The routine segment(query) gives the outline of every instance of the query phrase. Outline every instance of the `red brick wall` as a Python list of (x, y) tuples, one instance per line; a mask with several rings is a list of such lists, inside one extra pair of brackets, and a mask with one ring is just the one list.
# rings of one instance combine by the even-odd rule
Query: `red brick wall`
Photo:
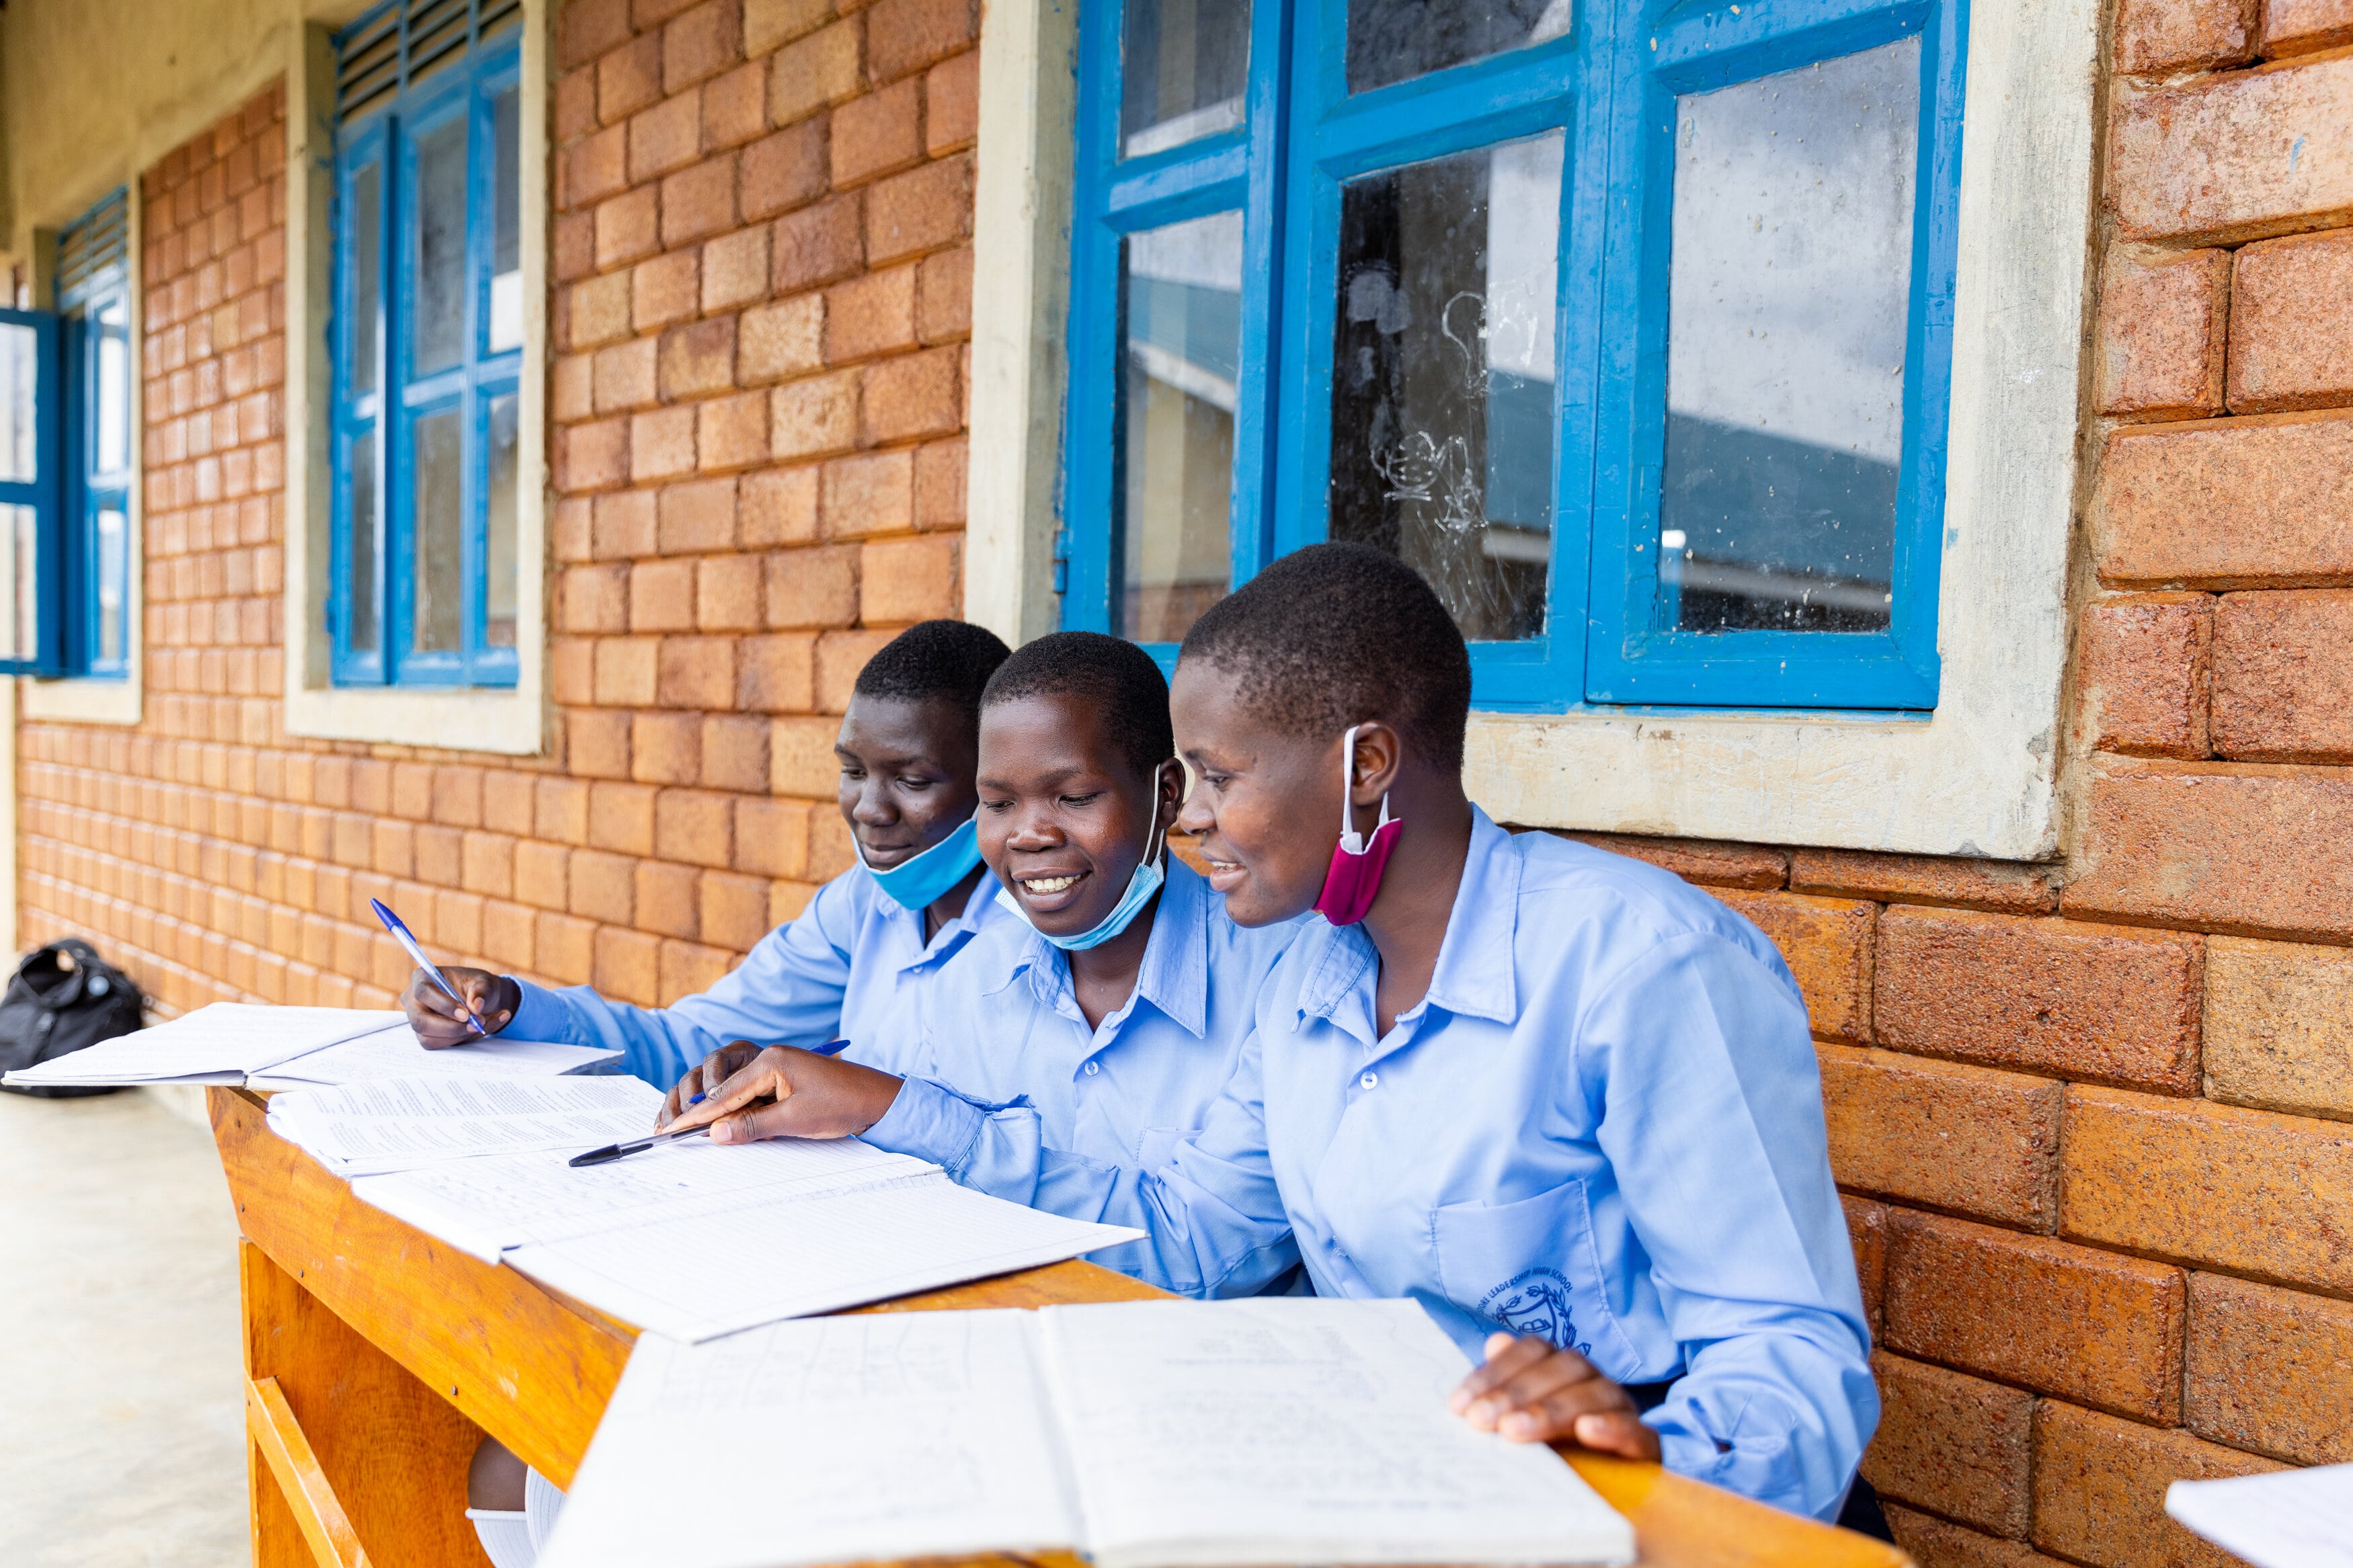
[(305, 741), (282, 729), (284, 109), (274, 89), (144, 175), (147, 721), (134, 729), (33, 722), (23, 726), (23, 941), (86, 931), (134, 972), (167, 1013), (224, 998), (385, 1005), (408, 968), (366, 910), (383, 896), (442, 953), (651, 1004), (702, 988), (849, 859), (832, 795), (831, 735), (857, 668), (890, 629), (959, 608), (976, 11), (972, 0), (883, 0), (864, 10), (812, 0), (573, 0), (555, 21), (550, 663), (558, 749), (539, 760)]
[[(2171, 1478), (2353, 1459), (2346, 1407), (2353, 1311), (2353, 0), (2121, 0), (2113, 41), (2091, 458), (2096, 498), (2070, 700), (2074, 820), (2063, 862), (2034, 868), (1683, 841), (1605, 839), (1709, 885), (1780, 942), (1810, 1001), (1838, 1167), (1879, 1342), (1887, 1416), (1867, 1467), (1925, 1568), (2065, 1560), (2102, 1567), (2221, 1561), (2164, 1521), (2158, 1501)], [(385, 1004), (407, 967), (364, 912), (382, 895), (444, 952), (648, 1002), (699, 988), (848, 860), (830, 796), (832, 727), (858, 664), (889, 628), (958, 607), (975, 81), (973, 0), (887, 0), (839, 13), (819, 0), (572, 0), (555, 29), (551, 664), (559, 750), (529, 761), (289, 738), (280, 721), (283, 126), (279, 95), (260, 98), (145, 175), (148, 719), (137, 729), (28, 722), (23, 729), (25, 940), (89, 931), (174, 1010), (224, 997)]]

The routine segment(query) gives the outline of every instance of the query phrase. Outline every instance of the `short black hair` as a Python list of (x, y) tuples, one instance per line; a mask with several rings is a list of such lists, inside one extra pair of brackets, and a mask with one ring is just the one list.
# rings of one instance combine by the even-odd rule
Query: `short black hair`
[(1031, 697), (1078, 697), (1094, 702), (1103, 715), (1105, 734), (1137, 775), (1147, 776), (1176, 754), (1166, 680), (1155, 660), (1134, 643), (1092, 631), (1064, 631), (1043, 636), (1017, 649), (990, 679), (981, 701), (985, 708)]
[(987, 628), (959, 620), (934, 619), (910, 626), (879, 649), (861, 668), (852, 688), (855, 695), (914, 702), (943, 701), (953, 704), (964, 714), (972, 732), (976, 734), (982, 695), (991, 678), (1011, 655), (1006, 644)]
[(1397, 556), (1364, 543), (1334, 542), (1311, 545), (1279, 559), (1204, 613), (1183, 639), (1180, 658), (1214, 666), (1237, 677), (1239, 700), (1257, 714), (1286, 730), (1335, 739), (1352, 725), (1377, 719), (1394, 724), (1430, 766), (1460, 773), (1472, 683), (1467, 646), (1452, 617), (1423, 578)]

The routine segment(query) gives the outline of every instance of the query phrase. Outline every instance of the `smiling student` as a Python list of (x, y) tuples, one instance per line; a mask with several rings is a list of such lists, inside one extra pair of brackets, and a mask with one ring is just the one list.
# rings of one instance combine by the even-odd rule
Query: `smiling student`
[[(1009, 651), (985, 627), (941, 619), (909, 627), (875, 653), (858, 676), (835, 748), (840, 766), (838, 802), (860, 862), (823, 885), (798, 916), (773, 931), (710, 990), (655, 1010), (609, 1001), (586, 986), (554, 990), (465, 967), (444, 970), (491, 1035), (621, 1049), (627, 1070), (667, 1091), (726, 1041), (818, 1043), (847, 1036), (851, 1056), (878, 1046), (884, 1019), (985, 927), (1005, 919), (976, 844), (974, 778), (981, 693)], [(417, 971), (400, 1003), (425, 1045), (437, 1049), (472, 1038), (458, 1007)]]
[[(993, 926), (921, 994), (904, 1046), (853, 1062), (788, 1049), (722, 1048), (696, 1081), (719, 1084), (702, 1107), (682, 1109), (693, 1088), (682, 1082), (665, 1107), (665, 1125), (715, 1124), (722, 1143), (795, 1133), (813, 1113), (860, 1130), (868, 1142), (934, 1160), (966, 1186), (1051, 1210), (1066, 1206), (1060, 1184), (1098, 1185), (1121, 1168), (1157, 1168), (1225, 1090), (1250, 1029), (1257, 990), (1300, 929), (1297, 921), (1237, 927), (1200, 876), (1166, 850), (1183, 783), (1169, 725), (1166, 685), (1152, 659), (1134, 645), (1099, 634), (1069, 631), (1025, 644), (995, 675), (982, 700), (977, 776), (980, 849), (1018, 919)], [(1289, 1237), (1274, 1235), (1232, 1269), (1243, 1290), (1260, 1289), (1297, 1260)], [(1124, 1247), (1091, 1254), (1092, 1261), (1134, 1271), (1144, 1260)]]
[[(1395, 556), (1361, 545), (1331, 542), (1286, 556), (1205, 614), (1186, 637), (1172, 695), (1178, 749), (1198, 780), (1183, 815), (1236, 921), (1255, 928), (1318, 910), (1258, 992), (1254, 1028), (1228, 1093), (1163, 1168), (1118, 1171), (1049, 1148), (1038, 1189), (1060, 1212), (1145, 1227), (1141, 1277), (1187, 1294), (1243, 1289), (1271, 1268), (1275, 1239), (1292, 1236), (1318, 1295), (1414, 1298), (1482, 1365), (1453, 1395), (1459, 1414), (1517, 1441), (1561, 1439), (1644, 1459), (1803, 1514), (1876, 1523), (1855, 1465), (1878, 1420), (1860, 1290), (1828, 1159), (1818, 1073), (1801, 997), (1772, 943), (1742, 917), (1665, 871), (1544, 834), (1507, 835), (1466, 797), (1461, 778), (1471, 686), (1467, 649), (1434, 593)], [(801, 1131), (855, 1131), (861, 1106), (807, 1107)]]

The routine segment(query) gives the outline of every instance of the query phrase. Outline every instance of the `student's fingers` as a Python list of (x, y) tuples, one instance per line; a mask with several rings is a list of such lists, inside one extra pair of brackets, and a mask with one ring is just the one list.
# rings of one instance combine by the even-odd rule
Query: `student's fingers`
[(1582, 1415), (1576, 1418), (1567, 1436), (1582, 1447), (1627, 1458), (1657, 1462), (1662, 1456), (1658, 1432), (1630, 1411)]
[(501, 1006), (501, 977), (480, 970), (447, 969), (445, 973), (465, 1000), (467, 1010), (490, 1031), (501, 1027), (512, 1017), (512, 1012)]
[(422, 971), (417, 970), (402, 997), (403, 1012), (421, 1044), (429, 1049), (444, 1048), (471, 1037), (459, 1005), (438, 989)]
[[(1572, 1387), (1591, 1382), (1605, 1389), (1616, 1389), (1583, 1356), (1568, 1350), (1555, 1350), (1522, 1368), (1474, 1399), (1461, 1414), (1481, 1430), (1499, 1430), (1514, 1412), (1540, 1408), (1546, 1401)], [(1613, 1407), (1623, 1400), (1620, 1396), (1576, 1405), (1577, 1410)]]
[(706, 1086), (702, 1103), (689, 1108), (679, 1116), (670, 1130), (681, 1131), (714, 1123), (721, 1118), (742, 1110), (759, 1099), (787, 1099), (793, 1091), (792, 1079), (786, 1066), (786, 1052), (776, 1047), (762, 1051), (715, 1085), (711, 1083), (712, 1064), (706, 1063), (703, 1075)]
[(810, 1135), (813, 1131), (806, 1108), (790, 1097), (773, 1103), (760, 1104), (724, 1117), (712, 1124), (712, 1141), (722, 1143), (744, 1143), (778, 1137)]
[(1514, 1441), (1542, 1441), (1568, 1437), (1579, 1418), (1607, 1415), (1632, 1415), (1631, 1401), (1619, 1385), (1599, 1375), (1578, 1376), (1519, 1403), (1496, 1419), (1493, 1430)]
[(1552, 1354), (1554, 1348), (1549, 1342), (1535, 1336), (1515, 1337), (1506, 1333), (1492, 1334), (1483, 1348), (1487, 1358), (1484, 1363), (1465, 1376), (1450, 1397), (1450, 1407), (1458, 1415), (1467, 1414), (1473, 1404), (1522, 1372)]

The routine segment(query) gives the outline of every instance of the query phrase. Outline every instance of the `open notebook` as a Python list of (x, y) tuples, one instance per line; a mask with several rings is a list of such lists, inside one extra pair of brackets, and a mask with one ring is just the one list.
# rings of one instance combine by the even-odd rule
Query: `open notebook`
[(165, 1022), (5, 1075), (8, 1085), (115, 1086), (174, 1083), (226, 1085), (269, 1089), (360, 1081), (396, 1075), (521, 1077), (599, 1071), (620, 1059), (618, 1051), (565, 1045), (491, 1040), (442, 1051), (425, 1050), (399, 1011), (216, 1003)]
[(1237, 1568), (1245, 1564), (1625, 1564), (1635, 1561), (1632, 1529), (1551, 1451), (1476, 1432), (1446, 1410), (1445, 1396), (1468, 1368), (1462, 1355), (1414, 1303), (1281, 1298), (1216, 1303), (1139, 1302), (999, 1311), (904, 1313), (788, 1322), (692, 1348), (642, 1336), (585, 1458), (540, 1568), (797, 1568), (808, 1564), (1074, 1547), (1103, 1568)]

